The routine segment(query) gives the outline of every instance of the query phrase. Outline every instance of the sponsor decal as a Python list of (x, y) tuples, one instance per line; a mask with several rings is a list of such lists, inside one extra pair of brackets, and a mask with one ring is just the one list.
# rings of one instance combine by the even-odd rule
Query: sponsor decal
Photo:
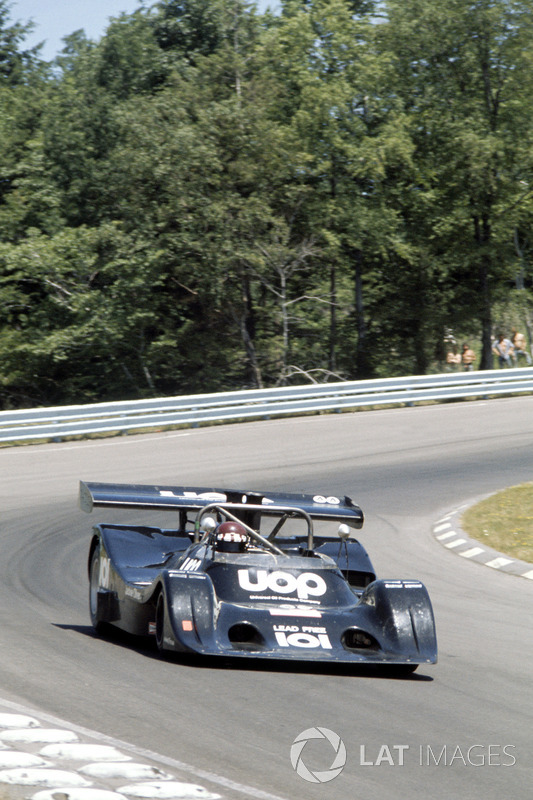
[(224, 542), (241, 544), (245, 544), (248, 540), (248, 535), (235, 532), (217, 533), (216, 538), (218, 542)]
[(180, 565), (179, 571), (194, 572), (198, 570), (202, 563), (202, 560), (193, 558), (187, 557), (181, 566)]
[(338, 497), (332, 496), (326, 497), (321, 495), (317, 495), (313, 497), (313, 502), (318, 504), (325, 505), (323, 504), (330, 505), (340, 505), (341, 501)]
[(227, 501), (227, 495), (223, 493), (215, 492), (205, 492), (201, 493), (191, 492), (184, 492), (184, 497), (189, 498), (195, 498), (212, 502), (223, 502)]
[(135, 588), (126, 585), (125, 590), (125, 596), (133, 599), (137, 601), (142, 601), (142, 592)]
[(178, 577), (190, 579), (203, 580), (208, 580), (207, 576), (203, 573), (199, 573), (187, 571), (177, 570), (169, 570), (167, 574), (171, 577)]
[(310, 596), (319, 597), (325, 594), (327, 587), (325, 580), (319, 575), (309, 572), (302, 573), (296, 576), (280, 570), (269, 573), (267, 570), (257, 570), (254, 578), (251, 574), (249, 569), (239, 569), (238, 574), (239, 586), (246, 591), (257, 593), (268, 591), (275, 592), (279, 595), (296, 594), (299, 599), (307, 600)]
[(193, 491), (186, 491), (181, 494), (176, 494), (170, 490), (160, 490), (159, 494), (163, 497), (173, 497), (177, 499), (194, 499), (205, 500), (211, 502), (227, 502), (227, 497), (225, 494), (214, 492), (197, 493)]
[(99, 586), (105, 589), (109, 589), (111, 585), (111, 568), (110, 559), (105, 556), (100, 559), (99, 566)]
[(418, 581), (389, 580), (387, 580), (385, 584), (385, 588), (404, 588), (409, 589), (422, 587), (422, 583)]
[(293, 647), (309, 649), (317, 648), (328, 649), (333, 649), (325, 627), (302, 626), (292, 625), (274, 625), (273, 627), (276, 639), (280, 647)]
[[(181, 500), (200, 500), (212, 503), (223, 503), (228, 501), (227, 495), (225, 493), (217, 492), (203, 492), (199, 493), (192, 491), (185, 491), (181, 494), (177, 494), (171, 490), (159, 490), (159, 496), (164, 497), (173, 498)], [(261, 504), (266, 505), (274, 504), (275, 500), (265, 497), (261, 499)], [(245, 504), (249, 501), (247, 495), (242, 495), (241, 500), (241, 504)]]
[(304, 607), (298, 607), (290, 606), (288, 607), (281, 607), (269, 610), (270, 616), (304, 617), (302, 618), (321, 618), (322, 614), (317, 610)]

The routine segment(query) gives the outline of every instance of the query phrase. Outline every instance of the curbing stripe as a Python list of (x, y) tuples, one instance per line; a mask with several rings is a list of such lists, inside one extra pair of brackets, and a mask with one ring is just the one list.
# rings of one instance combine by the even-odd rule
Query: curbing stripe
[(447, 523), (436, 524), (438, 525), (434, 528), (434, 533), (440, 533), (440, 532), (450, 528), (451, 527), (449, 522), (445, 522)]
[(443, 541), (453, 536), (457, 535), (455, 531), (453, 530), (446, 533), (442, 533), (440, 534), (436, 537), (439, 541)]
[[(37, 711), (0, 697), (0, 708), (16, 715), (33, 715), (27, 719), (32, 721), (32, 728), (40, 728), (44, 723), (65, 729), (81, 739), (95, 741), (118, 749), (142, 759), (164, 766), (174, 772), (172, 782), (176, 797), (179, 786), (187, 787), (189, 794), (180, 796), (185, 800), (210, 800), (217, 800), (222, 796), (211, 792), (224, 790), (224, 800), (229, 800), (237, 795), (245, 795), (246, 800), (286, 800), (288, 799), (259, 788), (241, 783), (209, 771), (154, 752), (149, 750), (64, 720), (42, 711)], [(92, 787), (88, 789), (76, 787), (68, 790), (69, 800), (75, 800), (75, 796), (81, 800), (97, 800), (99, 791), (102, 791), (102, 800), (108, 800), (103, 796), (108, 790), (108, 799), (112, 800), (112, 786), (101, 789)], [(32, 800), (56, 800), (60, 790), (58, 786), (58, 790), (34, 795)], [(186, 776), (212, 785), (209, 789), (189, 783)], [(115, 789), (115, 800), (122, 800), (121, 794)], [(2, 718), (7, 732), (8, 714)], [(190, 786), (195, 786), (194, 796), (190, 794)], [(150, 786), (144, 779), (139, 785)], [(150, 797), (155, 797), (152, 786)], [(168, 776), (157, 781), (169, 780)], [(34, 748), (37, 742), (31, 742)], [(85, 782), (85, 786), (92, 784)], [(28, 746), (28, 742), (23, 743)]]
[(460, 518), (462, 514), (469, 506), (463, 505), (442, 517), (433, 524), (432, 531), (435, 538), (443, 547), (467, 559), (504, 573), (533, 580), (533, 569), (530, 563), (511, 558), (491, 548), (481, 546), (480, 542), (468, 536), (460, 526)]
[(460, 552), (459, 555), (466, 558), (471, 558), (484, 552), (483, 548), (479, 547), (474, 547), (470, 549), (465, 551)]
[(487, 567), (488, 566), (495, 569), (499, 569), (510, 564), (514, 563), (514, 559), (508, 559), (504, 557), (497, 557), (497, 558), (487, 562), (485, 562)]

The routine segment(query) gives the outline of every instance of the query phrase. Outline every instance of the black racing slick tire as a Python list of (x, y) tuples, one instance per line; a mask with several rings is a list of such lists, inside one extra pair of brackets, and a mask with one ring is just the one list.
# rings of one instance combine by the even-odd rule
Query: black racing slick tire
[(109, 625), (98, 618), (98, 598), (100, 567), (100, 548), (96, 546), (92, 555), (89, 570), (89, 608), (91, 623), (94, 630), (98, 635), (105, 635), (109, 630)]
[(156, 645), (160, 653), (163, 654), (164, 650), (164, 635), (166, 619), (166, 613), (164, 592), (160, 591), (157, 598), (156, 607), (155, 630)]

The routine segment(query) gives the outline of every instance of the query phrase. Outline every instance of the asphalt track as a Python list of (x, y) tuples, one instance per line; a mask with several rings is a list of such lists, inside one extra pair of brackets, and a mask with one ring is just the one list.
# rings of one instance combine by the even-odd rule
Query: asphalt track
[[(220, 776), (233, 783), (219, 787), (224, 798), (276, 797), (297, 800), (339, 800), (375, 797), (381, 800), (502, 800), (530, 800), (533, 771), (532, 633), (533, 581), (499, 572), (459, 557), (434, 539), (431, 525), (450, 510), (501, 488), (533, 479), (533, 399), (529, 397), (281, 420), (103, 440), (2, 449), (0, 455), (0, 698), (45, 712), (190, 765), (197, 773)], [(371, 671), (270, 665), (164, 662), (149, 648), (127, 641), (107, 642), (94, 637), (88, 623), (86, 556), (92, 522), (133, 518), (125, 512), (94, 511), (92, 518), (77, 509), (77, 480), (199, 485), (351, 495), (365, 509), (366, 523), (361, 535), (380, 577), (421, 579), (429, 589), (437, 619), (439, 662), (404, 680), (385, 678)], [(289, 757), (292, 742), (300, 732), (319, 725), (338, 733), (347, 748), (347, 763), (341, 774), (329, 783), (309, 784), (294, 772)], [(334, 755), (328, 744), (309, 742), (302, 754), (311, 768), (327, 769)], [(142, 520), (170, 525), (169, 516), (145, 515)]]

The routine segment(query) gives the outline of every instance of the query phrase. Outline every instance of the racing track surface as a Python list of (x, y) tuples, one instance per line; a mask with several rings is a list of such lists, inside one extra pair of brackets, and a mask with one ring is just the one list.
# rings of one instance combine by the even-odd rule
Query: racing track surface
[[(293, 800), (339, 800), (375, 797), (381, 800), (525, 800), (531, 798), (533, 773), (532, 635), (533, 581), (499, 572), (459, 557), (436, 541), (431, 532), (432, 524), (450, 510), (506, 486), (533, 479), (533, 399), (529, 397), (272, 421), (112, 439), (0, 450), (0, 697), (48, 713), (276, 796)], [(409, 680), (383, 678), (371, 672), (288, 666), (253, 668), (250, 662), (231, 668), (219, 663), (193, 664), (161, 660), (149, 648), (94, 638), (88, 623), (86, 556), (92, 522), (131, 519), (131, 514), (98, 510), (91, 517), (77, 510), (77, 480), (164, 483), (351, 495), (364, 508), (367, 523), (360, 535), (381, 577), (420, 578), (429, 589), (437, 620), (440, 664), (422, 668)], [(341, 735), (349, 757), (342, 775), (319, 786), (303, 781), (290, 767), (290, 745), (301, 731), (320, 725)], [(333, 752), (310, 742), (303, 753), (312, 768), (328, 769)], [(224, 798), (253, 799), (261, 794), (222, 790)], [(142, 520), (171, 525), (169, 514)]]

